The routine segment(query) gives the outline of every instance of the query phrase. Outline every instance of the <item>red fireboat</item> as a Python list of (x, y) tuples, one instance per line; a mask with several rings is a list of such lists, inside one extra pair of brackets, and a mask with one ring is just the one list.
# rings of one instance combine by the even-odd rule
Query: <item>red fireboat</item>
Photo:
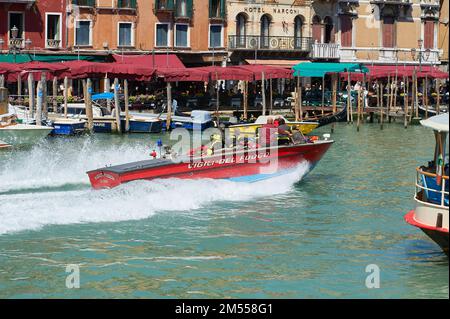
[(106, 167), (86, 172), (94, 189), (112, 188), (124, 183), (137, 180), (148, 180), (164, 178), (197, 179), (205, 178), (220, 179), (226, 179), (234, 181), (253, 182), (277, 176), (291, 172), (302, 163), (308, 163), (308, 173), (323, 156), (334, 141), (328, 139), (329, 135), (325, 134), (325, 140), (317, 137), (303, 137), (298, 141), (292, 140), (289, 144), (263, 147), (258, 145), (252, 146), (225, 148), (216, 149), (213, 153), (208, 152), (198, 155), (191, 151), (189, 155), (178, 157), (169, 152), (159, 158)]

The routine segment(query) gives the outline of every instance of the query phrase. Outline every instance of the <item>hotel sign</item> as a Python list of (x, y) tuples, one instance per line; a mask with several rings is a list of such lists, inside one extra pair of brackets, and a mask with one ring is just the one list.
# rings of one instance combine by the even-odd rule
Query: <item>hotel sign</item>
[(279, 6), (269, 7), (255, 7), (247, 6), (243, 8), (244, 12), (249, 13), (258, 13), (263, 14), (267, 13), (278, 14), (288, 14), (297, 15), (301, 13), (299, 9), (294, 8), (290, 7), (286, 8), (280, 8)]

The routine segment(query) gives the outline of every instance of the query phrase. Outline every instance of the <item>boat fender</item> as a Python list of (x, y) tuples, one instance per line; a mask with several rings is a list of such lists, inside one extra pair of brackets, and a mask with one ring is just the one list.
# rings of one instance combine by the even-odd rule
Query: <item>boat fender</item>
[(155, 150), (151, 150), (153, 151), (150, 153), (150, 155), (154, 160), (157, 156), (157, 154)]

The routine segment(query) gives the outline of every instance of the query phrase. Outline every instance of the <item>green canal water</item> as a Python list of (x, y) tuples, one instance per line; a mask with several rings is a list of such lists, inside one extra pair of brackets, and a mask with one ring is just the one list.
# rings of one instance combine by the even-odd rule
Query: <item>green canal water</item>
[[(433, 132), (419, 126), (404, 129), (399, 123), (387, 124), (382, 132), (376, 124), (365, 124), (357, 134), (356, 126), (337, 124), (333, 138), (336, 142), (311, 173), (302, 179), (302, 166), (293, 174), (276, 179), (252, 184), (215, 180), (170, 180), (133, 182), (111, 190), (92, 191), (85, 171), (102, 166), (147, 158), (157, 136), (147, 135), (114, 136), (97, 134), (91, 137), (51, 138), (34, 147), (0, 152), (0, 298), (320, 298), (449, 298), (449, 267), (447, 258), (436, 245), (417, 229), (404, 222), (403, 215), (414, 206), (413, 199), (415, 166), (429, 160), (433, 149)], [(366, 288), (366, 266), (376, 264), (380, 271), (380, 288)], [(80, 289), (66, 288), (67, 265), (79, 265)], [(319, 129), (319, 133), (327, 133), (331, 129), (327, 126)]]

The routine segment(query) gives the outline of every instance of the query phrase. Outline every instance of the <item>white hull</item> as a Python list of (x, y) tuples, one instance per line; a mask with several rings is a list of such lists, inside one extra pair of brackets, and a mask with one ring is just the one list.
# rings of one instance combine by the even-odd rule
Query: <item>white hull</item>
[(48, 135), (49, 135), (53, 128), (52, 127), (32, 125), (22, 124), (15, 124), (1, 128), (0, 129), (0, 141), (14, 146), (23, 145), (29, 145), (37, 143)]

